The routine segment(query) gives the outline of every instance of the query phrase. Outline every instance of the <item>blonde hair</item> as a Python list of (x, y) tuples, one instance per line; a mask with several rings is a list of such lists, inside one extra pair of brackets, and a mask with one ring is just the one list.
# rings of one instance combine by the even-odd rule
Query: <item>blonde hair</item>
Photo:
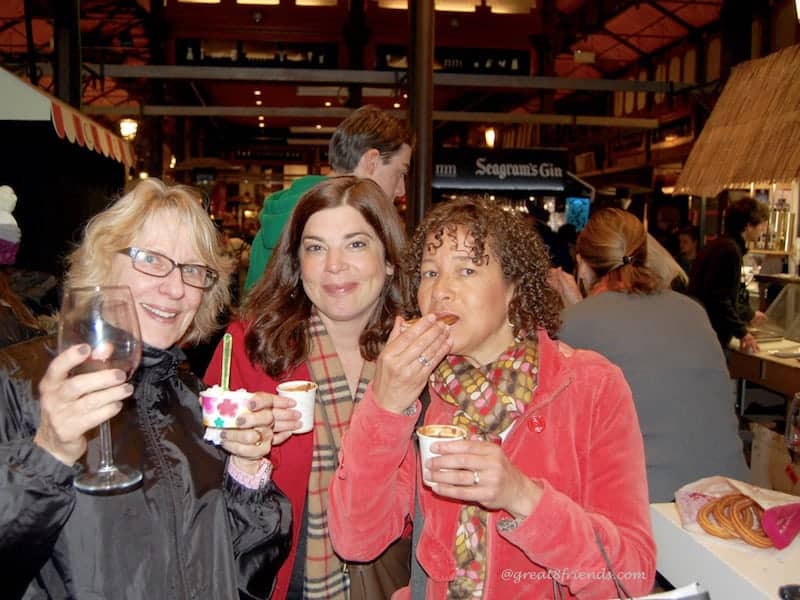
[(183, 226), (192, 233), (192, 238), (188, 240), (204, 264), (219, 273), (219, 278), (213, 287), (204, 291), (197, 313), (181, 341), (186, 342), (197, 342), (206, 338), (219, 327), (218, 317), (230, 301), (229, 282), (232, 269), (231, 261), (223, 257), (219, 235), (213, 223), (202, 207), (200, 194), (190, 187), (179, 185), (169, 186), (157, 179), (149, 178), (138, 183), (134, 188), (111, 204), (107, 209), (91, 218), (85, 228), (82, 242), (67, 258), (68, 269), (65, 278), (65, 285), (69, 287), (83, 287), (107, 284), (111, 276), (113, 260), (118, 251), (130, 246), (136, 234), (150, 220), (163, 219), (176, 227)]
[(686, 273), (673, 257), (653, 236), (647, 233), (647, 265), (652, 272), (658, 277), (659, 281), (658, 289), (678, 288), (687, 286), (689, 278)]

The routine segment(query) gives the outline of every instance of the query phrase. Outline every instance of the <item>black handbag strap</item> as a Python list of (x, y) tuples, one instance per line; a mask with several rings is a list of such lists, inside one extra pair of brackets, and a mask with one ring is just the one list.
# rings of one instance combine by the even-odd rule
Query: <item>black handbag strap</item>
[[(418, 495), (416, 492), (416, 481), (413, 489), (414, 497), (414, 511), (412, 535), (411, 560), (411, 575), (410, 582), (411, 600), (425, 600), (426, 587), (427, 583), (427, 576), (417, 560), (416, 551), (418, 545), (424, 522)], [(421, 426), (424, 421), (424, 417), (430, 402), (430, 396), (426, 385), (420, 397), (421, 407), (416, 426)], [(418, 449), (418, 440), (415, 432), (414, 439)], [(415, 469), (415, 480), (418, 470), (419, 469)]]

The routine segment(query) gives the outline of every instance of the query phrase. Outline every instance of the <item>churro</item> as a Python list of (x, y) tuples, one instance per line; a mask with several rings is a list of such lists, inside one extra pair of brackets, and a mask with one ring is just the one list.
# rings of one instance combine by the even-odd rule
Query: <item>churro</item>
[(703, 530), (713, 536), (725, 539), (731, 539), (738, 538), (750, 545), (761, 548), (773, 547), (773, 543), (764, 532), (761, 523), (763, 509), (752, 499), (742, 494), (734, 493), (707, 502), (697, 513), (697, 522)]
[[(456, 323), (459, 319), (459, 317), (455, 315), (449, 313), (445, 313), (437, 316), (437, 321), (440, 321), (447, 325), (451, 326)], [(412, 326), (422, 318), (420, 317), (408, 320), (404, 323), (408, 326)]]

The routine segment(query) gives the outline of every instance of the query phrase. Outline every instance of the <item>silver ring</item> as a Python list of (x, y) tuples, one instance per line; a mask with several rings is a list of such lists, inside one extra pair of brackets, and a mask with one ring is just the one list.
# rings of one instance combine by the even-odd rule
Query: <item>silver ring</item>
[(473, 485), (478, 485), (480, 482), (480, 475), (479, 471), (473, 471)]
[(430, 362), (425, 356), (421, 354), (417, 359), (419, 363), (426, 367), (430, 366)]

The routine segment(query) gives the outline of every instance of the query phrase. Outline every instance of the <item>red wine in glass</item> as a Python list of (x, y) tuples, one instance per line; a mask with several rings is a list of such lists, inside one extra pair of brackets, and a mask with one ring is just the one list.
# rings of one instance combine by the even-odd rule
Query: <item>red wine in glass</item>
[[(105, 369), (121, 369), (129, 379), (138, 366), (141, 358), (141, 339), (136, 311), (130, 289), (126, 286), (98, 286), (82, 288), (70, 288), (65, 291), (59, 321), (58, 339), (59, 353), (77, 344), (88, 344), (91, 348), (90, 357), (71, 371), (71, 376), (95, 372)], [(91, 494), (112, 494), (130, 490), (142, 481), (142, 473), (133, 468), (114, 464), (109, 421), (100, 425), (100, 441), (101, 461), (97, 471), (88, 471), (75, 478), (74, 485), (80, 491)]]

